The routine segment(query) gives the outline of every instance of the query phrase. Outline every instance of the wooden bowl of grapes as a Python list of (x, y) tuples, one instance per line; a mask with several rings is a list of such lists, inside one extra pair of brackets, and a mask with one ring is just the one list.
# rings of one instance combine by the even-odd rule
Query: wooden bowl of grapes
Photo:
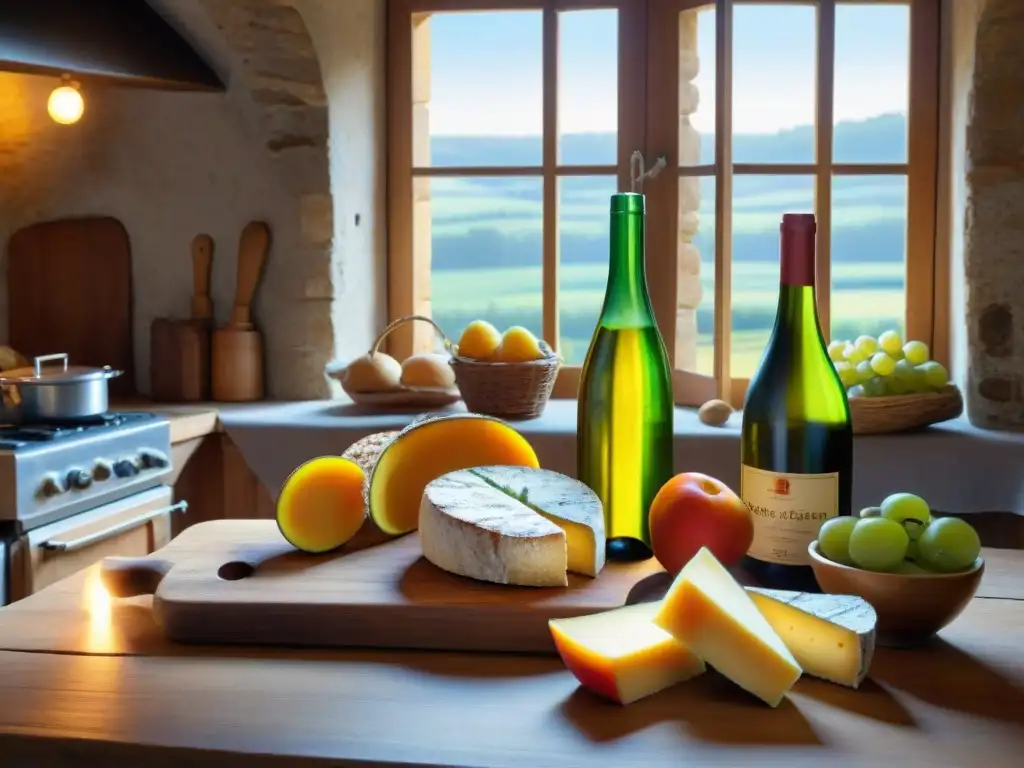
[[(824, 525), (818, 539), (809, 545), (810, 564), (819, 585), (824, 593), (859, 596), (873, 606), (877, 614), (877, 644), (888, 647), (909, 648), (925, 645), (962, 613), (976, 593), (985, 569), (984, 559), (980, 554), (980, 541), (970, 525), (956, 518), (927, 519), (920, 527), (915, 519), (904, 525), (880, 516), (834, 518)], [(900, 537), (898, 528), (912, 531), (916, 538)]]

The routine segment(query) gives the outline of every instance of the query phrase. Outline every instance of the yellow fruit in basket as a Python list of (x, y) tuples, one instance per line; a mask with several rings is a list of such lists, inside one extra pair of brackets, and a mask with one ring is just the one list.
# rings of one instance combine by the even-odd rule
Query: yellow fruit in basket
[(463, 357), (478, 360), (486, 360), (493, 356), (503, 337), (494, 325), (484, 320), (475, 320), (468, 324), (463, 331), (458, 343), (458, 354)]
[(541, 348), (537, 338), (527, 329), (521, 326), (512, 326), (506, 330), (502, 336), (501, 341), (494, 355), (494, 360), (502, 362), (526, 362), (545, 358), (545, 353)]
[(451, 388), (455, 386), (455, 376), (447, 354), (435, 353), (422, 353), (411, 356), (402, 362), (401, 382), (405, 387)]
[(342, 381), (343, 387), (350, 392), (379, 392), (399, 389), (401, 385), (402, 367), (396, 359), (385, 353), (377, 352), (368, 354), (356, 359), (346, 367)]

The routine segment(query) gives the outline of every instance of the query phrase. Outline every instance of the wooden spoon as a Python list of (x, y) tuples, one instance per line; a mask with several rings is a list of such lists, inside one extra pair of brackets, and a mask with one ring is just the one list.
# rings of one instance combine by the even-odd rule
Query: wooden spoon
[(194, 289), (191, 301), (191, 319), (195, 321), (209, 322), (213, 315), (213, 306), (209, 291), (214, 243), (211, 237), (205, 234), (199, 234), (193, 240), (191, 246), (193, 265), (193, 275)]
[(251, 306), (270, 246), (270, 232), (267, 223), (254, 221), (246, 225), (241, 235), (239, 247), (235, 303), (231, 315), (230, 326), (242, 330), (252, 329)]

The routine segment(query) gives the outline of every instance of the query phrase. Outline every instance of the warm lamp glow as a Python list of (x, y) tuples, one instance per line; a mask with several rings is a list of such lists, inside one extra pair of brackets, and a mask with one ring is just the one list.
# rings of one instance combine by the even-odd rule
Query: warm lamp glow
[(81, 117), (84, 111), (84, 101), (76, 83), (66, 82), (53, 90), (49, 97), (47, 106), (49, 114), (54, 121), (60, 124), (72, 124), (77, 122)]

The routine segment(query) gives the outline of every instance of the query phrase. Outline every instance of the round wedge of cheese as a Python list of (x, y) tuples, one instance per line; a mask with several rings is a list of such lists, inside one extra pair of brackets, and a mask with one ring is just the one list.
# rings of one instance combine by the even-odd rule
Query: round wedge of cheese
[(460, 470), (443, 475), (426, 485), (421, 503), (418, 528), (424, 557), (439, 568), (458, 575), (499, 584), (542, 587), (568, 586), (567, 571), (595, 578), (605, 562), (605, 531), (601, 501), (587, 486), (567, 476), (548, 470), (526, 467), (492, 466)]

